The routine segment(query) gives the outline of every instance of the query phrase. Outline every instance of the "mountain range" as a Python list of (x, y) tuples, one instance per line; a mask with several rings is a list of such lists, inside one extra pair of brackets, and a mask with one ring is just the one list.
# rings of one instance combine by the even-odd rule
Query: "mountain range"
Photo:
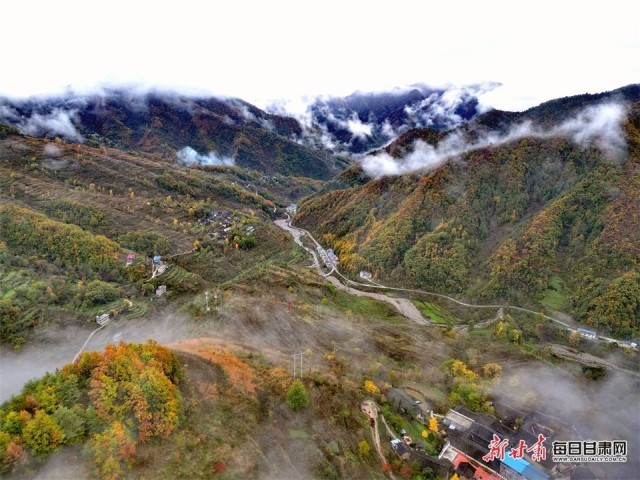
[(50, 138), (60, 137), (64, 140), (95, 146), (103, 145), (124, 150), (160, 154), (177, 162), (205, 165), (236, 165), (269, 173), (327, 179), (340, 172), (349, 163), (325, 151), (311, 148), (294, 141), (294, 137), (301, 134), (301, 127), (295, 119), (267, 113), (239, 99), (199, 98), (164, 92), (140, 92), (118, 89), (114, 89), (88, 95), (69, 94), (56, 97), (22, 99), (0, 99), (0, 122), (16, 127), (24, 134)]
[[(300, 120), (301, 132), (296, 136), (301, 142), (314, 146), (351, 155), (358, 155), (380, 147), (388, 143), (399, 135), (415, 128), (428, 127), (438, 130), (447, 130), (469, 121), (486, 108), (480, 106), (478, 95), (494, 88), (496, 84), (482, 84), (463, 87), (432, 87), (422, 84), (418, 84), (385, 92), (357, 92), (345, 97), (320, 96), (313, 99), (307, 104), (305, 111), (294, 116)], [(267, 110), (285, 115), (289, 114), (286, 109), (276, 104)]]
[(583, 95), (551, 101), (522, 113), (490, 111), (447, 133), (427, 128), (409, 130), (385, 148), (365, 157), (323, 187), (320, 193), (301, 203), (295, 221), (337, 252), (342, 270), (355, 274), (360, 270), (369, 270), (384, 281), (478, 299), (515, 299), (539, 308), (569, 311), (580, 321), (627, 337), (638, 331), (640, 307), (640, 175), (640, 86), (633, 85), (599, 95)]
[(266, 172), (323, 179), (329, 179), (350, 164), (344, 155), (357, 155), (382, 146), (400, 134), (417, 127), (427, 126), (440, 130), (451, 128), (469, 120), (480, 112), (477, 94), (486, 87), (438, 88), (417, 85), (389, 92), (355, 93), (346, 97), (318, 97), (309, 102), (304, 113), (293, 114), (282, 107), (272, 106), (265, 111), (241, 99), (233, 98), (188, 96), (165, 91), (146, 91), (131, 89), (104, 89), (97, 93), (81, 95), (72, 92), (54, 97), (34, 97), (23, 99), (0, 98), (0, 122), (16, 127), (25, 134), (85, 143), (91, 146), (105, 145), (130, 151), (161, 153), (188, 163), (211, 164), (233, 164)]
[(236, 165), (263, 175), (280, 175), (318, 179), (328, 182), (295, 189), (296, 180), (282, 183), (279, 191), (266, 190), (263, 197), (281, 200), (312, 193), (301, 205), (296, 221), (315, 233), (337, 252), (345, 271), (371, 270), (381, 278), (406, 281), (412, 286), (484, 299), (515, 298), (530, 305), (569, 311), (586, 323), (627, 337), (638, 329), (637, 292), (640, 236), (637, 138), (640, 85), (630, 85), (613, 91), (551, 100), (521, 113), (481, 109), (477, 97), (486, 87), (436, 89), (419, 85), (386, 93), (356, 93), (344, 98), (315, 98), (304, 115), (288, 116), (280, 107), (264, 111), (240, 99), (191, 97), (172, 93), (107, 90), (98, 94), (0, 101), (0, 120), (31, 136), (56, 137), (90, 146), (113, 147), (138, 155), (142, 152), (177, 168), (181, 166)]
[[(104, 91), (100, 94), (0, 101), (0, 400), (0, 475), (15, 478), (448, 478), (466, 468), (438, 459), (452, 432), (440, 419), (456, 406), (487, 414), (487, 426), (500, 420), (511, 435), (524, 420), (559, 428), (554, 419), (580, 418), (580, 428), (557, 438), (622, 438), (636, 451), (638, 353), (631, 342), (594, 342), (534, 312), (637, 342), (640, 323), (640, 84), (609, 92), (555, 99), (521, 113), (486, 109), (476, 100), (480, 90), (411, 88), (386, 94), (356, 94), (342, 99), (315, 98), (302, 115), (275, 109), (262, 110), (240, 99), (200, 98), (164, 92)], [(318, 273), (307, 252), (282, 229), (285, 208), (298, 203), (292, 226), (303, 227), (338, 254), (340, 274), (354, 279), (362, 269), (372, 273), (372, 281), (404, 290), (401, 299), (375, 285), (350, 285)], [(607, 467), (608, 478), (631, 478), (638, 468), (635, 457)], [(402, 456), (392, 432), (405, 432), (406, 452), (420, 452), (419, 462)], [(483, 307), (475, 308), (443, 298), (443, 293)], [(502, 410), (502, 399), (519, 408)]]

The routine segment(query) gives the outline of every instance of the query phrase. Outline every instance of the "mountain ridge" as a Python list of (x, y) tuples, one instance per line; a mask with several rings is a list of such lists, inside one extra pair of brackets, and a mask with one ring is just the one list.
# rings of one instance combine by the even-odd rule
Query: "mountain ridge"
[(194, 98), (173, 93), (155, 92), (139, 93), (115, 89), (85, 96), (77, 96), (72, 93), (52, 98), (35, 98), (19, 100), (0, 99), (0, 122), (16, 127), (25, 134), (50, 138), (59, 137), (69, 141), (86, 143), (91, 146), (105, 145), (126, 150), (160, 154), (165, 157), (184, 161), (183, 149), (190, 149), (194, 153), (188, 157), (191, 163), (216, 165), (234, 163), (242, 167), (256, 169), (262, 172), (325, 179), (332, 177), (348, 164), (344, 160), (334, 157), (327, 152), (302, 145), (291, 139), (301, 129), (294, 119), (267, 113), (240, 99)]
[[(462, 294), (471, 298), (497, 299), (512, 298), (549, 309), (552, 286), (558, 277), (564, 286), (562, 307), (589, 325), (626, 336), (637, 334), (640, 291), (638, 276), (640, 254), (634, 246), (640, 239), (638, 168), (640, 160), (640, 98), (638, 85), (595, 96), (580, 96), (548, 103), (523, 115), (544, 120), (553, 114), (558, 119), (568, 118), (574, 113), (565, 107), (568, 102), (588, 109), (624, 91), (636, 101), (627, 103), (622, 128), (628, 156), (622, 161), (612, 160), (594, 144), (580, 146), (570, 135), (548, 136), (525, 135), (503, 143), (487, 143), (471, 150), (462, 150), (430, 168), (395, 175), (368, 178), (361, 165), (351, 167), (300, 204), (295, 221), (337, 252), (342, 268), (353, 275), (362, 269), (372, 271), (384, 279), (436, 291)], [(416, 139), (431, 146), (446, 142), (447, 136), (432, 129), (417, 129), (404, 135), (376, 154), (385, 155), (402, 165), (401, 156), (415, 154)], [(482, 116), (459, 128), (462, 136), (472, 137), (484, 128)], [(510, 120), (507, 131), (522, 117), (491, 112), (483, 115)]]

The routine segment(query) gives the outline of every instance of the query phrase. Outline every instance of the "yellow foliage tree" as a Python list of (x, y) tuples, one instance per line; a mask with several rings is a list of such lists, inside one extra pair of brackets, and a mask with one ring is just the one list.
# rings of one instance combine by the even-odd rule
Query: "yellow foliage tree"
[(468, 367), (465, 363), (457, 359), (452, 362), (450, 369), (452, 374), (456, 377), (461, 377), (471, 379), (477, 378), (477, 375), (471, 370)]
[(369, 380), (365, 380), (363, 385), (363, 389), (368, 393), (372, 395), (378, 394), (379, 390), (378, 388), (373, 381)]
[(569, 342), (570, 346), (574, 347), (578, 347), (580, 343), (580, 334), (577, 330), (573, 330), (569, 335)]
[(438, 434), (438, 424), (436, 418), (431, 417), (429, 421), (429, 431), (434, 432), (432, 433)]
[(496, 363), (489, 363), (485, 365), (484, 365), (482, 369), (483, 375), (484, 377), (489, 378), (495, 378), (501, 376), (502, 372), (502, 368), (500, 364)]
[(359, 442), (358, 447), (358, 451), (359, 455), (363, 458), (365, 458), (369, 457), (371, 450), (371, 448), (367, 440), (364, 439)]

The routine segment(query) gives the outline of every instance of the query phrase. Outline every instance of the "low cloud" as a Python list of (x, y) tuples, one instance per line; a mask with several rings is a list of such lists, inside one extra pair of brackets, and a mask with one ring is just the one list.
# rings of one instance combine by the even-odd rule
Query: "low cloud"
[[(83, 142), (83, 137), (76, 129), (72, 121), (75, 115), (75, 111), (65, 111), (56, 107), (52, 112), (47, 114), (33, 113), (30, 117), (21, 119), (15, 124), (21, 133), (33, 136), (38, 136), (53, 137), (58, 136), (70, 141), (79, 142)], [(5, 114), (10, 112), (3, 111), (2, 116), (11, 119), (11, 117)], [(13, 119), (18, 118), (14, 115)]]
[(247, 105), (240, 103), (235, 105), (241, 116), (245, 118), (248, 122), (252, 122), (256, 123), (260, 125), (264, 128), (270, 131), (275, 131), (275, 127), (271, 121), (267, 119), (258, 117), (250, 111)]
[(19, 117), (14, 110), (5, 105), (0, 105), (0, 118), (1, 120), (10, 121), (14, 121), (19, 120)]
[[(399, 175), (418, 170), (431, 170), (436, 168), (443, 164), (446, 160), (463, 152), (453, 144), (457, 143), (457, 137), (450, 136), (437, 147), (434, 147), (421, 140), (415, 141), (413, 151), (400, 159), (397, 159), (385, 152), (376, 155), (366, 156), (362, 161), (362, 168), (369, 175), (373, 177), (380, 177), (394, 175)], [(443, 145), (446, 141), (449, 145)]]
[(52, 143), (47, 143), (44, 147), (44, 154), (51, 157), (56, 157), (60, 156), (63, 152), (61, 148), (56, 145)]
[(596, 146), (611, 157), (619, 159), (626, 155), (626, 143), (622, 126), (622, 122), (626, 115), (626, 108), (619, 104), (610, 103), (587, 108), (573, 119), (566, 121), (555, 130), (555, 135), (570, 135), (575, 142), (585, 147)]
[[(451, 129), (467, 122), (477, 114), (484, 111), (488, 108), (480, 105), (477, 96), (495, 88), (498, 84), (493, 83), (459, 86), (448, 85), (435, 87), (419, 84), (406, 86), (387, 91), (363, 93), (357, 92), (343, 98), (328, 96), (307, 97), (295, 100), (281, 100), (266, 107), (267, 112), (291, 116), (298, 120), (303, 132), (295, 140), (306, 145), (330, 150), (336, 153), (348, 153), (355, 155), (364, 153), (363, 149), (372, 149), (377, 148), (410, 129), (420, 127), (431, 127), (439, 129)], [(381, 108), (381, 104), (386, 104), (389, 108)]]
[[(538, 411), (553, 415), (572, 427), (579, 438), (559, 438), (559, 440), (578, 440), (582, 439), (601, 440), (628, 440), (630, 452), (638, 452), (640, 438), (637, 433), (640, 428), (640, 416), (637, 415), (640, 384), (636, 378), (610, 370), (606, 377), (596, 382), (591, 381), (585, 382), (583, 378), (577, 377), (567, 371), (542, 365), (528, 365), (508, 371), (501, 380), (494, 385), (491, 395), (512, 407), (524, 411), (534, 408)], [(640, 460), (637, 455), (629, 455), (627, 465), (601, 464), (605, 478), (632, 478), (640, 465)]]
[(492, 133), (485, 134), (473, 143), (468, 143), (456, 132), (450, 134), (435, 147), (420, 140), (416, 141), (411, 152), (400, 158), (395, 158), (385, 152), (363, 157), (362, 168), (369, 175), (375, 178), (392, 175), (399, 175), (417, 171), (428, 171), (437, 168), (448, 161), (479, 149), (506, 144), (527, 137), (543, 138), (562, 137), (569, 137), (583, 148), (597, 147), (610, 159), (620, 161), (626, 156), (626, 144), (622, 124), (627, 111), (623, 105), (609, 103), (587, 108), (574, 117), (551, 129), (539, 129), (530, 122), (524, 122), (509, 130), (506, 134)]
[(355, 113), (354, 113), (350, 119), (346, 123), (347, 127), (354, 137), (363, 139), (372, 135), (373, 125), (368, 124), (364, 123), (359, 119)]
[(218, 165), (225, 166), (234, 166), (234, 159), (229, 157), (219, 155), (213, 152), (210, 152), (205, 155), (200, 154), (191, 147), (187, 146), (180, 150), (177, 154), (178, 160), (182, 163), (188, 165), (203, 165), (214, 166)]
[(381, 127), (381, 133), (389, 140), (393, 139), (398, 136), (397, 132), (395, 131), (393, 127), (390, 123), (388, 119), (383, 122), (383, 123)]

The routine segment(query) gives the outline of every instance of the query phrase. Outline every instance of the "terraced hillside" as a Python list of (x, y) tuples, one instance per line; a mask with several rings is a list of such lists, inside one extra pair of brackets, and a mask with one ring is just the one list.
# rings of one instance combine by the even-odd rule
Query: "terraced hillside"
[[(136, 298), (133, 309), (127, 315), (144, 316), (150, 306), (147, 299), (160, 284), (167, 284), (171, 298), (192, 294), (231, 280), (236, 276), (259, 265), (266, 258), (287, 262), (291, 248), (284, 233), (272, 226), (271, 218), (276, 209), (317, 188), (318, 181), (268, 175), (235, 167), (184, 167), (159, 155), (133, 154), (110, 148), (95, 148), (82, 145), (23, 136), (4, 127), (0, 136), (0, 216), (4, 219), (0, 231), (0, 273), (8, 279), (2, 285), (2, 340), (18, 346), (24, 343), (34, 328), (44, 323), (91, 323), (96, 315), (112, 310), (109, 305), (117, 298)], [(164, 275), (151, 280), (150, 255), (164, 255), (170, 267)], [(84, 252), (91, 242), (109, 246), (110, 264)], [(125, 258), (131, 250), (138, 255), (132, 266), (125, 267)], [(229, 227), (214, 218), (214, 212), (229, 219)], [(87, 297), (88, 287), (95, 289)]]

